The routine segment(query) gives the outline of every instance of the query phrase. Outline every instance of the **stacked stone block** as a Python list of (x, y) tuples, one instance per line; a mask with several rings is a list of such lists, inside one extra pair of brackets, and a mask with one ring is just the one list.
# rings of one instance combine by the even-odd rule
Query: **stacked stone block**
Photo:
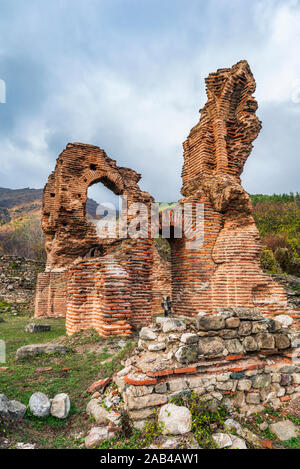
[(228, 397), (234, 406), (240, 409), (242, 413), (249, 414), (262, 410), (265, 405), (276, 408), (300, 394), (300, 367), (291, 359), (300, 353), (300, 332), (282, 328), (281, 323), (264, 317), (258, 309), (242, 308), (226, 308), (213, 315), (201, 315), (190, 319), (157, 317), (150, 327), (145, 327), (140, 331), (138, 349), (139, 354), (134, 356), (127, 361), (123, 370), (114, 376), (114, 380), (122, 393), (126, 408), (138, 427), (143, 421), (153, 415), (153, 410), (176, 397), (193, 393), (200, 395), (203, 400), (215, 399), (221, 401)]

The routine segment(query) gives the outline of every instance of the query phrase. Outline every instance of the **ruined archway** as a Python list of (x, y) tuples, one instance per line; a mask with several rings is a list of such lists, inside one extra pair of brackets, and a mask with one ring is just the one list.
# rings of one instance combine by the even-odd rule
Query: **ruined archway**
[[(152, 297), (151, 279), (153, 252), (153, 240), (149, 237), (134, 240), (126, 237), (99, 238), (95, 225), (86, 219), (87, 188), (100, 182), (116, 194), (125, 197), (128, 205), (138, 202), (148, 206), (150, 218), (150, 205), (153, 199), (148, 193), (141, 191), (138, 185), (141, 176), (131, 169), (117, 166), (115, 161), (111, 159), (99, 147), (77, 143), (68, 145), (58, 158), (55, 170), (50, 176), (43, 195), (43, 214), (42, 225), (45, 236), (47, 256), (46, 272), (38, 277), (35, 314), (41, 316), (67, 315), (67, 332), (70, 334), (81, 328), (95, 327), (103, 336), (106, 329), (116, 333), (126, 334), (131, 327), (150, 321)], [(105, 297), (112, 299), (118, 297), (117, 289), (112, 286), (115, 277), (119, 279), (119, 290), (125, 292), (122, 299), (108, 302)], [(102, 297), (99, 301), (98, 289), (100, 284), (104, 285)], [(110, 271), (111, 282), (106, 282), (106, 277)], [(60, 296), (56, 295), (60, 285)], [(100, 274), (101, 280), (96, 281)]]

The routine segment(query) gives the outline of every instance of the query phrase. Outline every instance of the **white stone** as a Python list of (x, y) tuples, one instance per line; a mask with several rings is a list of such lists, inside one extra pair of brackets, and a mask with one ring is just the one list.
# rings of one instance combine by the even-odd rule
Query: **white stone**
[(91, 416), (95, 419), (96, 423), (100, 425), (108, 423), (107, 422), (108, 417), (110, 412), (106, 412), (108, 411), (102, 407), (100, 401), (97, 399), (92, 399), (88, 404), (86, 410), (87, 414)]
[(93, 448), (98, 445), (103, 441), (110, 439), (110, 435), (108, 429), (108, 427), (93, 427), (90, 431), (85, 440), (85, 446), (88, 450), (89, 449)]
[(9, 413), (11, 418), (17, 420), (21, 419), (24, 417), (26, 410), (26, 406), (18, 401), (12, 400), (13, 401), (9, 401), (8, 408)]
[(275, 319), (281, 324), (283, 328), (287, 328), (293, 324), (294, 320), (288, 315), (286, 315), (282, 314), (284, 315), (277, 315)]
[(163, 342), (159, 342), (161, 343), (152, 344), (148, 346), (148, 350), (151, 352), (161, 351), (166, 349), (166, 344)]
[(64, 419), (68, 417), (70, 410), (70, 400), (68, 395), (64, 393), (60, 393), (55, 396), (51, 403), (51, 415), (55, 417), (60, 419)]
[(127, 375), (132, 369), (132, 365), (129, 366), (119, 371), (117, 374), (118, 377), (122, 377)]
[(35, 444), (23, 443), (17, 443), (16, 448), (16, 449), (23, 450), (34, 450), (35, 448)]
[(232, 445), (232, 441), (231, 437), (227, 434), (223, 433), (217, 433), (212, 436), (212, 437), (216, 444), (218, 449), (222, 449), (226, 447), (230, 447)]
[(31, 397), (29, 401), (29, 407), (32, 414), (38, 417), (42, 418), (47, 416), (50, 414), (51, 404), (50, 400), (49, 399), (45, 394), (40, 392), (35, 392)]
[(270, 431), (275, 434), (280, 441), (286, 441), (292, 439), (290, 438), (295, 438), (298, 436), (296, 427), (292, 422), (288, 420), (283, 420), (285, 421), (281, 421), (271, 424), (270, 427)]
[(139, 337), (143, 340), (152, 341), (157, 339), (157, 335), (148, 327), (143, 327), (140, 332), (139, 335)]
[(240, 450), (247, 449), (247, 448), (246, 444), (244, 440), (234, 435), (230, 435), (232, 442), (232, 446), (231, 444), (230, 449), (236, 449)]
[(183, 406), (177, 406), (173, 404), (166, 404), (160, 409), (159, 416), (159, 420), (163, 425), (163, 434), (165, 435), (170, 434), (174, 435), (183, 434), (187, 433), (191, 431), (192, 421), (192, 417), (190, 412), (188, 408)]
[(225, 428), (230, 431), (234, 431), (233, 430), (237, 431), (237, 432), (241, 430), (242, 427), (241, 426), (238, 422), (234, 420), (229, 418), (224, 423)]
[(173, 332), (182, 332), (186, 329), (186, 325), (181, 321), (175, 319), (162, 317), (158, 317), (157, 319), (156, 317), (156, 323), (160, 325), (161, 325), (162, 329), (164, 333)]
[(186, 343), (184, 344), (189, 344), (194, 343), (199, 341), (199, 336), (195, 334), (191, 333), (184, 333), (181, 337), (181, 342)]

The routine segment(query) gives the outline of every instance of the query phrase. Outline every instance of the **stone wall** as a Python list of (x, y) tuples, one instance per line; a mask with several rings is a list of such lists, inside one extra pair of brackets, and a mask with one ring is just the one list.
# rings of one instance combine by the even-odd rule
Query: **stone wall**
[(190, 319), (157, 317), (150, 327), (145, 327), (140, 331), (138, 347), (135, 355), (126, 361), (125, 368), (114, 376), (114, 380), (122, 393), (126, 409), (137, 426), (141, 426), (144, 420), (153, 415), (153, 410), (182, 394), (197, 393), (204, 400), (215, 399), (221, 401), (228, 397), (234, 406), (246, 414), (261, 411), (265, 405), (277, 408), (300, 394), (300, 362), (297, 358), (300, 353), (300, 332), (284, 326), (284, 319), (280, 322), (264, 317), (258, 309), (236, 308), (227, 308), (214, 315), (201, 315)]
[(44, 262), (27, 259), (17, 256), (4, 256), (6, 255), (0, 257), (0, 293), (1, 301), (14, 305), (18, 310), (18, 306), (23, 305), (27, 310), (32, 310), (34, 305), (34, 291), (35, 293), (37, 275), (44, 269)]

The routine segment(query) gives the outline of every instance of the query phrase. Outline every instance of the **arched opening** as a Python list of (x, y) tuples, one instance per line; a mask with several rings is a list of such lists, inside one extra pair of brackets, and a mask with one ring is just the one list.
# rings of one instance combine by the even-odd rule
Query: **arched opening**
[(89, 222), (96, 223), (101, 217), (106, 216), (114, 209), (117, 217), (118, 217), (120, 212), (121, 206), (121, 192), (112, 181), (105, 177), (95, 182), (88, 187), (87, 195), (86, 210), (86, 217)]

